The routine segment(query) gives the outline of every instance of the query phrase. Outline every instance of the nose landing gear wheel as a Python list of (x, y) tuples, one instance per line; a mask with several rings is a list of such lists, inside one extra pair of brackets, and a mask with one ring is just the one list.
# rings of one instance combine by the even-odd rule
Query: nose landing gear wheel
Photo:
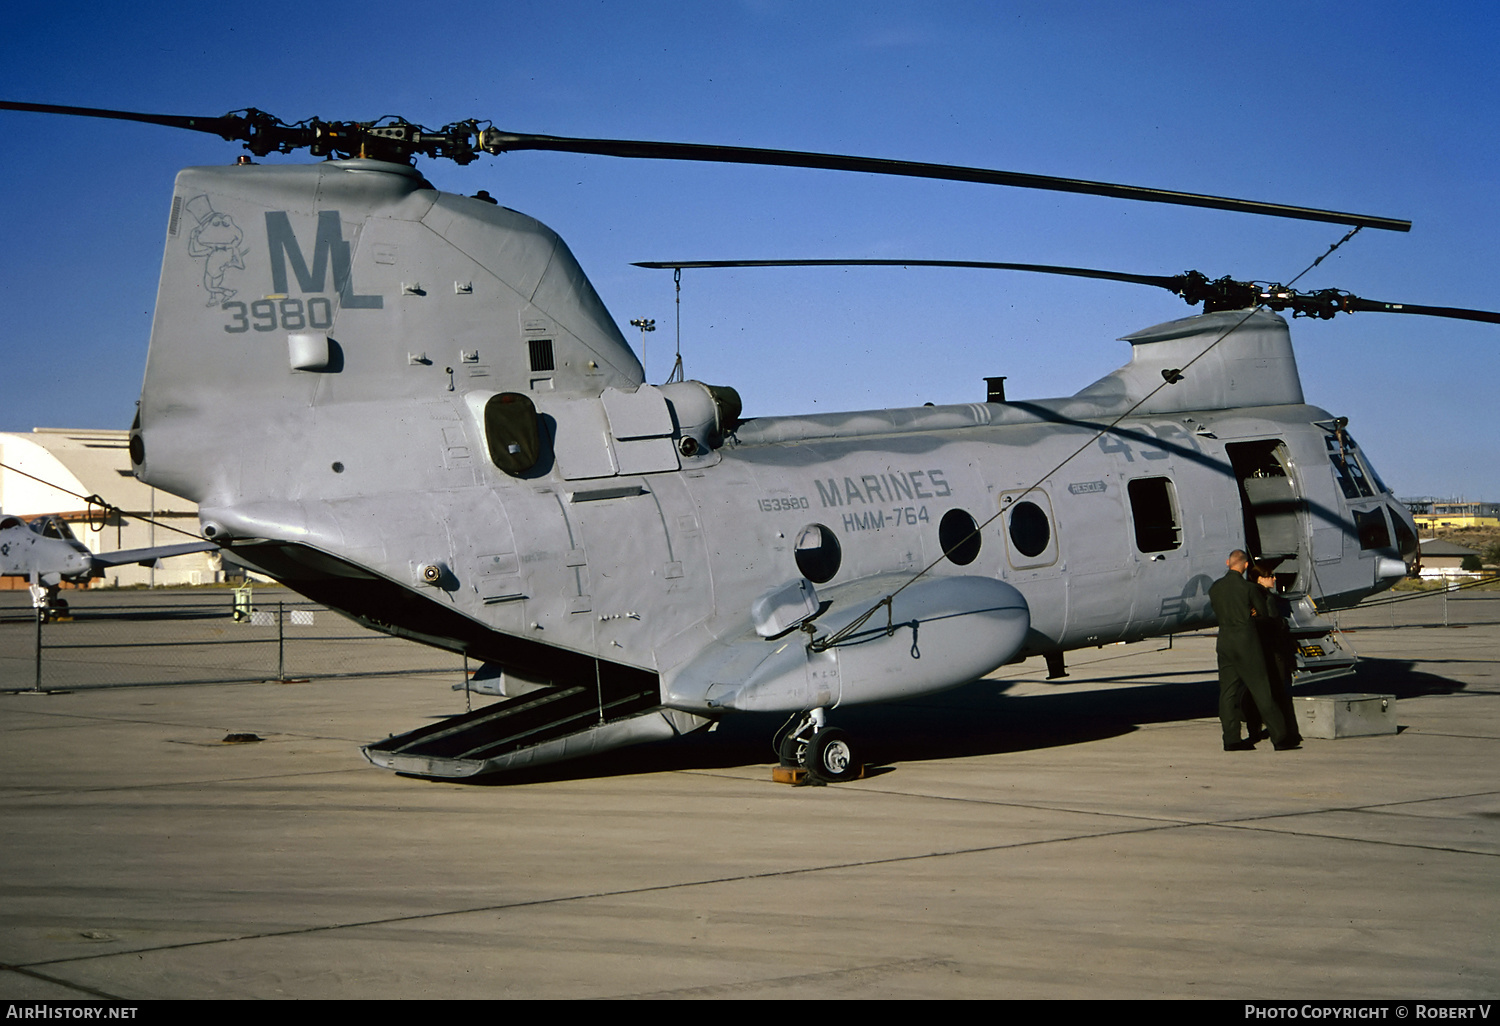
[(807, 744), (804, 758), (806, 768), (814, 777), (827, 782), (842, 782), (857, 779), (862, 775), (862, 764), (858, 761), (855, 750), (846, 733), (836, 728), (826, 728), (814, 735)]
[(807, 751), (809, 746), (806, 738), (802, 736), (796, 731), (792, 731), (782, 738), (778, 746), (779, 763), (782, 767), (795, 768), (805, 768)]

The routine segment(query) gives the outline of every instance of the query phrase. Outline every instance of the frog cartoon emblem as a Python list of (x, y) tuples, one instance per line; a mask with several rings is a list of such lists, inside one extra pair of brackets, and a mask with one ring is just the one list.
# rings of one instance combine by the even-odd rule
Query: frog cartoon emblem
[(186, 203), (187, 214), (196, 222), (188, 237), (188, 255), (196, 260), (201, 259), (204, 267), (203, 284), (210, 297), (207, 306), (216, 306), (235, 296), (238, 290), (225, 286), (226, 273), (231, 269), (244, 270), (243, 257), (249, 248), (242, 247), (244, 233), (230, 215), (214, 210), (207, 195), (199, 195)]

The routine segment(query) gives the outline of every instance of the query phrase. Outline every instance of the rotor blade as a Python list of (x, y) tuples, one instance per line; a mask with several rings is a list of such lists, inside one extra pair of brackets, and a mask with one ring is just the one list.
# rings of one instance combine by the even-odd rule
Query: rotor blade
[(1141, 275), (1094, 269), (1048, 265), (983, 261), (874, 259), (794, 259), (790, 260), (736, 260), (712, 261), (636, 262), (633, 266), (654, 269), (687, 269), (753, 267), (840, 266), (913, 266), (997, 269), (1066, 275), (1147, 285), (1177, 291), (1181, 281), (1181, 276)]
[(224, 117), (198, 117), (141, 113), (82, 107), (36, 104), (0, 101), (0, 110), (6, 110), (114, 119), (161, 125), (219, 135), (227, 140), (235, 139), (242, 120)]
[(1344, 304), (1349, 311), (1403, 313), (1500, 324), (1500, 313), (1460, 308), (1422, 306), (1410, 304), (1400, 304), (1369, 300), (1351, 296), (1346, 299)]
[(1136, 274), (1088, 268), (989, 261), (873, 259), (792, 259), (784, 260), (639, 261), (632, 265), (650, 269), (691, 269), (755, 267), (910, 266), (998, 269), (1073, 276), (1145, 285), (1165, 289), (1183, 298), (1190, 306), (1203, 302), (1205, 311), (1243, 309), (1258, 305), (1277, 311), (1291, 309), (1293, 315), (1329, 319), (1339, 312), (1384, 312), (1413, 314), (1500, 324), (1500, 313), (1460, 308), (1424, 306), (1368, 300), (1334, 289), (1303, 293), (1280, 285), (1237, 281), (1227, 277), (1211, 280), (1195, 270), (1172, 276)]
[(805, 152), (698, 144), (574, 138), (506, 133), (486, 129), (483, 133), (482, 148), (493, 153), (524, 149), (560, 151), (634, 158), (689, 160), (836, 170), (1001, 185), (1200, 207), (1406, 232), (1410, 230), (1411, 221), (1263, 202), (1025, 173), (885, 159)]
[(1224, 210), (1405, 232), (1410, 230), (1410, 221), (1265, 202), (1000, 170), (821, 153), (701, 144), (578, 138), (504, 132), (470, 121), (453, 124), (436, 133), (406, 122), (382, 127), (374, 123), (317, 121), (288, 125), (257, 110), (216, 118), (148, 114), (92, 108), (0, 101), (0, 109), (136, 121), (216, 134), (228, 140), (242, 139), (253, 153), (288, 152), (308, 146), (316, 154), (338, 151), (407, 161), (415, 151), (467, 163), (474, 158), (473, 144), (492, 154), (521, 150), (539, 150), (646, 159), (665, 159), (822, 169), (1010, 186)]

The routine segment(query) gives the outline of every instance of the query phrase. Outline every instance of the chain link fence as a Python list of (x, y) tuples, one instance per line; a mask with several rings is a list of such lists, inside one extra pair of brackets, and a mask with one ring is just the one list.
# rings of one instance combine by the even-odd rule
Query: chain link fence
[(464, 679), (465, 659), (459, 655), (367, 630), (327, 608), (284, 592), (269, 599), (259, 596), (247, 603), (227, 591), (215, 593), (176, 592), (70, 593), (70, 616), (45, 621), (28, 605), (12, 601), (0, 607), (0, 690), (68, 690), (119, 686), (297, 680), (332, 677), (413, 674), (451, 674), (455, 682)]
[(1500, 591), (1475, 589), (1490, 582), (1478, 582), (1425, 591), (1391, 591), (1369, 600), (1354, 608), (1326, 614), (1338, 627), (1359, 629), (1454, 627), (1500, 624)]

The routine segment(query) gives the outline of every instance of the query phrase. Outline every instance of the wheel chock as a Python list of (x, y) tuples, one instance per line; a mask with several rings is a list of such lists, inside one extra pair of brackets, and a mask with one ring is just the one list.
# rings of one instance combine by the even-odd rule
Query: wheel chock
[[(808, 771), (803, 767), (778, 766), (773, 767), (772, 774), (773, 782), (798, 786), (810, 783)], [(861, 765), (856, 776), (849, 778), (851, 780), (865, 778), (865, 766)]]
[(772, 782), (794, 785), (801, 785), (807, 777), (807, 771), (804, 767), (776, 765), (772, 771)]

